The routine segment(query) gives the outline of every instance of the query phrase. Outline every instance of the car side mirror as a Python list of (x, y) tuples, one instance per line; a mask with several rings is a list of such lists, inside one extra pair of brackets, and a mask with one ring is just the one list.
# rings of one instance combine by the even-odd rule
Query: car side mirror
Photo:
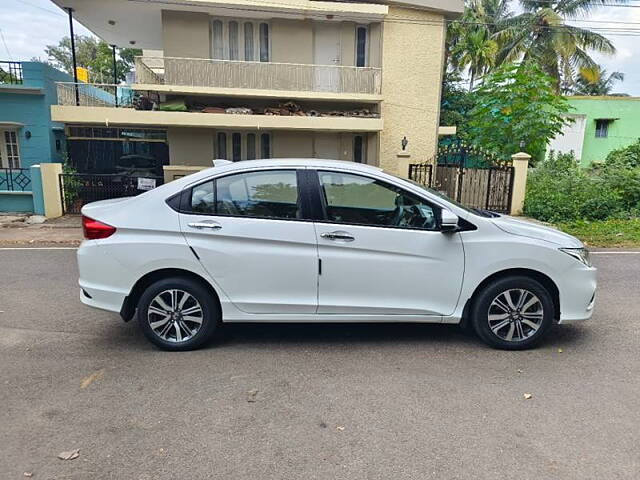
[(442, 232), (453, 232), (457, 231), (459, 227), (458, 223), (460, 218), (455, 214), (449, 210), (443, 209), (441, 212), (441, 217), (440, 228)]

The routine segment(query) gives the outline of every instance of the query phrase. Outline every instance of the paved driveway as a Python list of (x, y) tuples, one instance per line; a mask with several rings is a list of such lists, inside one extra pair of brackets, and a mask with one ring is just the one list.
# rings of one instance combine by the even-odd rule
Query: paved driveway
[[(596, 315), (591, 323), (557, 328), (549, 341), (537, 350), (515, 353), (490, 350), (451, 326), (409, 325), (227, 326), (223, 339), (205, 350), (180, 354), (163, 353), (148, 345), (133, 323), (124, 325), (117, 316), (80, 306), (77, 296), (74, 250), (1, 250), (0, 262), (3, 279), (0, 288), (0, 479), (20, 479), (25, 471), (44, 479), (467, 479), (640, 479), (640, 255), (597, 255), (601, 285)], [(55, 458), (61, 452), (80, 448), (78, 459), (65, 461)]]

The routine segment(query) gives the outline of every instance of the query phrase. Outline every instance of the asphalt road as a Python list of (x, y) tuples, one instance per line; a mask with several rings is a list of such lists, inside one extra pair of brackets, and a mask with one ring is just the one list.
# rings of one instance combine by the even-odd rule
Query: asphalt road
[[(21, 479), (26, 471), (36, 479), (446, 479), (640, 479), (640, 255), (598, 255), (595, 260), (600, 270), (599, 302), (592, 322), (556, 328), (540, 349), (524, 352), (493, 351), (451, 326), (417, 325), (245, 325), (226, 327), (223, 338), (205, 350), (187, 353), (161, 353), (145, 341), (135, 323), (125, 324), (115, 315), (81, 306), (77, 297), (74, 250), (1, 251), (0, 318), (0, 479)], [(80, 448), (79, 458), (65, 461), (56, 458), (59, 453)]]

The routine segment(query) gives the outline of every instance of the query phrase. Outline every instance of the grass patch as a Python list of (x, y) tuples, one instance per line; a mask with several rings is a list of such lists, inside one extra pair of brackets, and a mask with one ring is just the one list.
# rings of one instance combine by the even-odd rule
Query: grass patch
[(640, 218), (625, 220), (614, 219), (594, 221), (588, 221), (582, 220), (564, 223), (556, 223), (555, 226), (561, 230), (580, 239), (588, 246), (597, 247), (640, 247)]

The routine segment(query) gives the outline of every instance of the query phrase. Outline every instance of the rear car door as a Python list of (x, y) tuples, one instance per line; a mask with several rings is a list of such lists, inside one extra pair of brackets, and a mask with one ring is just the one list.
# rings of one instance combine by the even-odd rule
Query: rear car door
[(224, 292), (239, 309), (248, 313), (266, 314), (279, 313), (315, 313), (317, 306), (317, 280), (318, 264), (316, 238), (313, 223), (303, 219), (299, 179), (302, 175), (295, 169), (278, 168), (235, 173), (205, 181), (182, 193), (180, 226), (190, 247), (195, 251), (204, 267)]
[(319, 278), (319, 314), (351, 314), (439, 316), (452, 314), (457, 304), (464, 274), (464, 254), (460, 233), (442, 233), (439, 229), (440, 208), (417, 195), (375, 178), (366, 175), (327, 170), (317, 172), (317, 201), (322, 211), (323, 220), (316, 223), (316, 232), (322, 269)]

